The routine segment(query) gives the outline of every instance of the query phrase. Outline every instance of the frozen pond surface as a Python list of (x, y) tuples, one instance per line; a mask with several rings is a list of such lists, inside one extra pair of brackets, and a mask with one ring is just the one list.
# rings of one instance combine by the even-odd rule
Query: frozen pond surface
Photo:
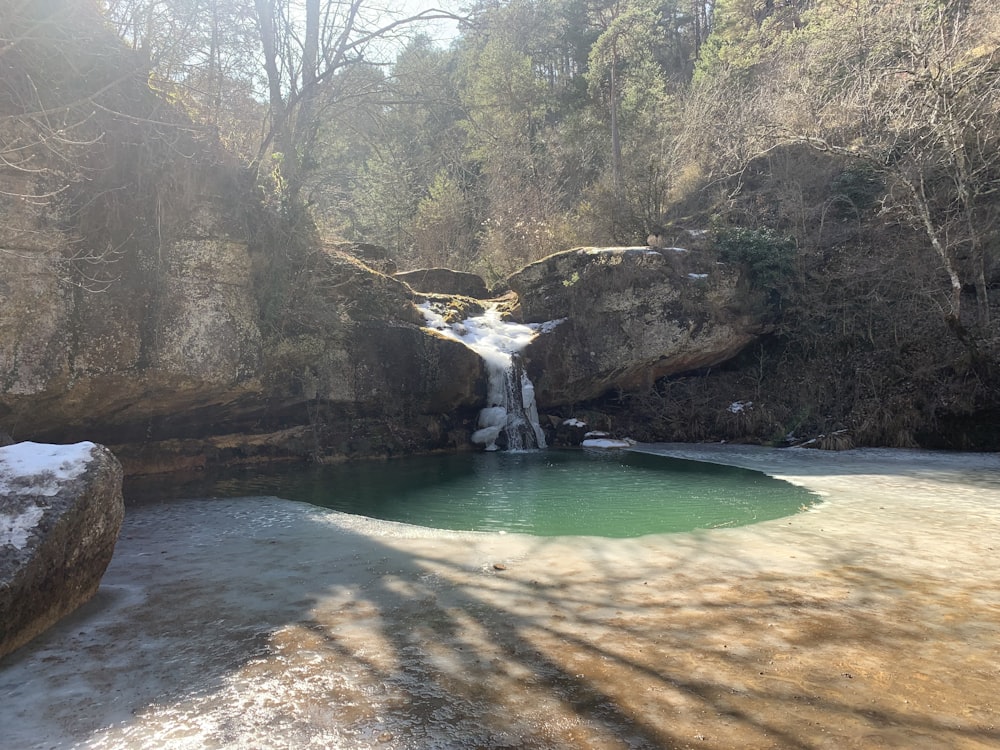
[(656, 445), (644, 450), (759, 469), (820, 492), (828, 501), (798, 515), (748, 527), (620, 540), (436, 531), (349, 516), (272, 498), (178, 502), (129, 508), (116, 553), (96, 599), (54, 629), (0, 663), (0, 748), (811, 748), (997, 748), (1000, 739), (1000, 457), (870, 449), (838, 453), (729, 446)]

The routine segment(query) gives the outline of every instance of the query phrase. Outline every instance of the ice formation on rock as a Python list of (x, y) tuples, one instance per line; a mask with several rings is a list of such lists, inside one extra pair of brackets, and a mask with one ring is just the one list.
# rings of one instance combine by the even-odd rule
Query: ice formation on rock
[(419, 306), (428, 325), (444, 335), (461, 342), (479, 354), (487, 367), (488, 383), (487, 405), (479, 413), (478, 428), (471, 437), (473, 442), (485, 446), (486, 450), (498, 450), (498, 440), (503, 434), (508, 450), (523, 450), (547, 447), (544, 434), (539, 424), (534, 388), (523, 367), (521, 352), (540, 333), (551, 331), (561, 320), (527, 325), (503, 320), (496, 307), (490, 307), (481, 315), (468, 318), (458, 323), (448, 324), (443, 315), (428, 301)]

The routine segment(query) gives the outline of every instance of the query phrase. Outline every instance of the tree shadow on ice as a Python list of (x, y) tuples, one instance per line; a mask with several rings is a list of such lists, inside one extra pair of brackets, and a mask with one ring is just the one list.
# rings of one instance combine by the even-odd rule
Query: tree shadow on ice
[[(341, 517), (283, 501), (252, 499), (175, 504), (140, 509), (129, 518), (99, 599), (2, 665), (0, 696), (14, 743), (41, 725), (62, 727), (63, 736), (100, 747), (165, 746), (188, 739), (209, 746), (445, 747), (598, 748), (806, 748), (864, 746), (874, 738), (898, 747), (974, 747), (1000, 741), (990, 700), (995, 673), (990, 669), (1000, 614), (929, 582), (877, 572), (830, 546), (824, 569), (813, 573), (767, 570), (710, 534), (622, 541), (555, 540), (354, 530)], [(721, 554), (729, 560), (723, 570), (710, 562)]]
[[(978, 652), (969, 656), (966, 636), (947, 638), (955, 613), (941, 613), (935, 628), (920, 605), (896, 600), (908, 583), (851, 564), (847, 556), (835, 566), (838, 587), (850, 593), (850, 611), (838, 611), (836, 600), (814, 595), (794, 577), (759, 575), (743, 581), (686, 576), (683, 563), (664, 566), (662, 583), (685, 587), (681, 596), (645, 593), (650, 581), (640, 581), (617, 565), (595, 569), (578, 582), (564, 580), (565, 572), (542, 580), (517, 576), (513, 567), (466, 587), (454, 587), (441, 594), (425, 589), (402, 599), (380, 586), (375, 598), (387, 597), (394, 611), (410, 610), (421, 626), (406, 628), (408, 617), (393, 618), (382, 630), (423, 686), (433, 685), (452, 699), (468, 695), (470, 686), (481, 694), (477, 712), (490, 710), (502, 727), (505, 716), (526, 719), (531, 735), (517, 737), (519, 746), (568, 747), (689, 747), (774, 747), (807, 748), (824, 746), (820, 733), (849, 742), (882, 734), (908, 747), (920, 747), (928, 734), (952, 747), (1000, 740), (990, 721), (963, 721), (969, 695), (989, 696), (990, 674), (962, 675), (948, 699), (941, 701), (941, 681), (930, 687), (919, 682), (964, 654), (982, 668), (990, 665), (991, 638), (978, 638)], [(354, 652), (336, 632), (324, 635), (340, 659), (352, 660)], [(438, 558), (414, 557), (418, 569), (452, 565)], [(927, 638), (937, 633), (939, 652), (928, 659)], [(487, 634), (492, 647), (484, 650), (468, 632)], [(917, 682), (893, 690), (886, 682), (890, 673), (895, 680)], [(391, 683), (399, 679), (391, 671), (376, 673), (376, 679)], [(550, 721), (568, 731), (546, 729), (540, 737), (536, 730)], [(477, 741), (475, 747), (501, 746)]]

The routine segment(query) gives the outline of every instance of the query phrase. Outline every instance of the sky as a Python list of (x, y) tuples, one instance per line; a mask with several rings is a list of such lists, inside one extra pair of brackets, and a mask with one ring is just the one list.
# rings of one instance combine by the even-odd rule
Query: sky
[[(468, 5), (467, 0), (441, 0), (437, 3), (433, 0), (383, 0), (382, 4), (385, 9), (386, 16), (403, 18), (415, 15), (426, 10), (442, 10), (461, 15), (463, 7)], [(458, 36), (458, 23), (450, 21), (437, 21), (427, 24), (424, 30), (439, 46), (446, 47)], [(374, 9), (379, 5), (373, 2), (370, 7)]]

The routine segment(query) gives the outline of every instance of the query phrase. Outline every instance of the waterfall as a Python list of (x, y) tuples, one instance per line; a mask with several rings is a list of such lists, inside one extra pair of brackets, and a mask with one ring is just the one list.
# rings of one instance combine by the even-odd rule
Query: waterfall
[(533, 386), (524, 368), (520, 352), (540, 333), (547, 331), (562, 321), (525, 325), (502, 320), (499, 310), (494, 306), (489, 308), (480, 316), (468, 318), (458, 323), (448, 324), (441, 313), (428, 301), (419, 306), (429, 326), (449, 337), (461, 342), (479, 354), (485, 363), (488, 380), (487, 404), (479, 413), (478, 428), (471, 437), (473, 442), (485, 446), (486, 450), (498, 450), (498, 438), (503, 436), (508, 450), (523, 450), (546, 447), (544, 434), (539, 424)]
[(498, 449), (496, 441), (502, 433), (506, 437), (507, 450), (522, 450), (546, 447), (544, 435), (539, 424), (533, 386), (524, 369), (519, 352), (504, 353), (500, 351), (501, 356), (482, 356), (487, 366), (488, 386), (487, 407), (481, 410), (478, 421), (479, 428), (471, 437), (472, 442), (486, 446), (487, 451)]

